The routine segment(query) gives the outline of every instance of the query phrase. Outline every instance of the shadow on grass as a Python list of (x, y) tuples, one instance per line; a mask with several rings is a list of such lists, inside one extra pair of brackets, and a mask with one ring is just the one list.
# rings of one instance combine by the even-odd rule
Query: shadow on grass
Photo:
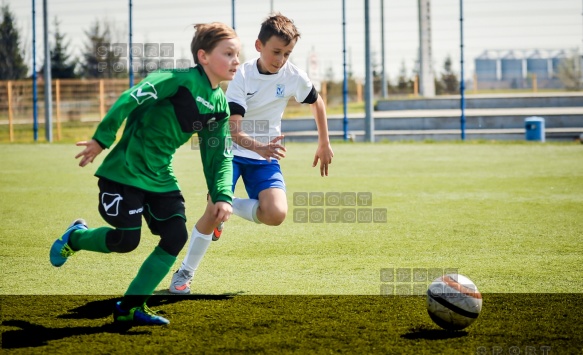
[[(99, 319), (111, 316), (116, 302), (122, 298), (111, 298), (113, 299), (98, 300), (89, 302), (79, 307), (74, 308), (68, 311), (69, 313), (58, 316), (57, 318), (70, 319)], [(152, 308), (184, 301), (193, 300), (215, 300), (219, 301), (224, 300), (229, 300), (238, 294), (234, 293), (215, 295), (175, 295), (167, 293), (157, 293), (147, 300), (148, 306)], [(159, 314), (165, 314), (164, 310), (160, 310)]]
[(115, 304), (119, 299), (117, 298), (110, 298), (112, 299), (98, 300), (89, 302), (81, 306), (68, 310), (69, 313), (57, 316), (57, 318), (66, 319), (98, 319), (103, 318), (110, 317), (114, 308)]
[[(99, 326), (74, 326), (59, 328), (52, 328), (18, 319), (4, 320), (1, 326), (21, 328), (14, 330), (9, 330), (2, 333), (2, 348), (6, 349), (39, 347), (48, 345), (49, 341), (84, 335), (89, 335), (105, 333), (115, 333), (125, 335), (150, 335), (151, 331), (143, 330), (131, 330), (132, 325), (113, 323), (113, 317), (112, 322)], [(111, 317), (115, 304), (120, 298), (113, 298), (91, 301), (67, 311), (68, 313), (57, 316), (56, 318), (78, 320), (86, 319), (95, 320)], [(154, 295), (148, 301), (148, 305), (154, 308), (179, 302), (203, 300), (215, 300), (219, 301), (232, 299), (237, 293), (217, 295)], [(166, 313), (161, 309), (160, 314)]]
[(436, 329), (421, 327), (411, 329), (408, 333), (401, 335), (401, 337), (406, 339), (413, 340), (423, 339), (426, 340), (437, 340), (457, 338), (464, 337), (470, 334), (466, 331), (451, 331), (440, 329)]
[(103, 333), (115, 333), (127, 335), (147, 335), (152, 333), (148, 331), (130, 331), (130, 327), (126, 325), (120, 325), (112, 323), (107, 324), (97, 327), (84, 326), (80, 327), (51, 328), (21, 320), (10, 320), (1, 322), (3, 326), (19, 327), (19, 330), (8, 330), (2, 334), (2, 348), (8, 349), (47, 346), (49, 341), (67, 338), (75, 336), (96, 334)]

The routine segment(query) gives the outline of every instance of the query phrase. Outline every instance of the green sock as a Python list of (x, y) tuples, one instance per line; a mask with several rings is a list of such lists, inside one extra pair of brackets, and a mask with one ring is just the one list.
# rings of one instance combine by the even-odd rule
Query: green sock
[(131, 283), (124, 296), (139, 295), (152, 295), (156, 288), (168, 273), (178, 257), (169, 254), (158, 246), (157, 246), (144, 262), (139, 270), (137, 275)]
[(108, 231), (113, 230), (108, 227), (101, 227), (97, 228), (85, 230), (77, 230), (72, 232), (69, 239), (69, 243), (70, 247), (74, 250), (84, 250), (105, 253), (110, 253), (110, 251), (106, 245), (106, 235)]

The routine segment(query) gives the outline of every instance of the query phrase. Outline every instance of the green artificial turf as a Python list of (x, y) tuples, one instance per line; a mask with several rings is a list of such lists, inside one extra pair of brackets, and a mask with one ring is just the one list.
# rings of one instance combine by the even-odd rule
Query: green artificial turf
[[(141, 245), (130, 254), (77, 253), (61, 268), (53, 268), (48, 261), (48, 248), (74, 218), (84, 217), (92, 228), (105, 224), (97, 212), (97, 180), (93, 174), (103, 156), (82, 170), (73, 158), (81, 149), (70, 144), (30, 144), (0, 145), (0, 213), (2, 220), (0, 260), (1, 266), (2, 348), (13, 352), (82, 353), (87, 345), (95, 353), (131, 353), (135, 347), (155, 353), (241, 352), (256, 353), (294, 352), (405, 353), (498, 352), (497, 345), (507, 353), (520, 346), (522, 353), (549, 344), (560, 353), (576, 353), (581, 347), (581, 295), (583, 291), (583, 153), (581, 144), (527, 143), (399, 143), (355, 144), (332, 142), (335, 154), (329, 177), (320, 177), (317, 168), (311, 168), (315, 144), (287, 144), (287, 157), (281, 162), (287, 186), (289, 211), (286, 221), (279, 227), (257, 225), (233, 216), (219, 242), (213, 242), (194, 279), (192, 298), (171, 298), (166, 293), (171, 274), (160, 284), (154, 300), (173, 323), (164, 328), (137, 328), (124, 333), (110, 326), (111, 305), (125, 290), (143, 261), (159, 240), (144, 228)], [(439, 330), (426, 315), (423, 294), (435, 270), (456, 271), (469, 277), (484, 295), (484, 312), (466, 332), (452, 334)], [(187, 145), (179, 150), (173, 163), (186, 200), (189, 230), (201, 214), (207, 194), (198, 151)], [(386, 218), (377, 223), (321, 222), (312, 217), (335, 208), (383, 210)], [(328, 194), (369, 194), (370, 206), (304, 205), (296, 197)], [(238, 186), (236, 196), (245, 197), (243, 186)], [(311, 220), (298, 218), (306, 209)], [(181, 251), (175, 269), (185, 254)]]
[(421, 296), (252, 296), (226, 295), (170, 296), (154, 296), (149, 303), (172, 321), (169, 325), (156, 327), (138, 326), (130, 329), (112, 324), (110, 312), (116, 298), (103, 296), (2, 296), (2, 345), (4, 352), (18, 354), (43, 353), (88, 353), (113, 354), (156, 353), (173, 354), (226, 353), (259, 354), (268, 353), (329, 353), (378, 354), (396, 353), (417, 354), (448, 354), (537, 353), (557, 354), (580, 353), (583, 342), (583, 315), (579, 306), (583, 300), (582, 294), (485, 294), (483, 312), (472, 325), (462, 331), (445, 331), (433, 324), (425, 311), (425, 298)]

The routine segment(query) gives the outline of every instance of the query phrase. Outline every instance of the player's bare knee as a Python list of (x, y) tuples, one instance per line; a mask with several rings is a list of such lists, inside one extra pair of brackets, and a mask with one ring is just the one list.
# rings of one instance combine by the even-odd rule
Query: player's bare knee
[(269, 223), (265, 223), (272, 226), (277, 226), (281, 225), (284, 221), (286, 217), (288, 211), (282, 210), (271, 211), (269, 218)]

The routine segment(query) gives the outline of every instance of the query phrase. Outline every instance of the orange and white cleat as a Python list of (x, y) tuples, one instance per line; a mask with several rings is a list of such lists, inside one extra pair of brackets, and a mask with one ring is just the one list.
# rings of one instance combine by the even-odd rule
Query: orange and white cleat
[(224, 222), (222, 222), (213, 230), (212, 239), (214, 241), (218, 241), (221, 236), (224, 226)]

